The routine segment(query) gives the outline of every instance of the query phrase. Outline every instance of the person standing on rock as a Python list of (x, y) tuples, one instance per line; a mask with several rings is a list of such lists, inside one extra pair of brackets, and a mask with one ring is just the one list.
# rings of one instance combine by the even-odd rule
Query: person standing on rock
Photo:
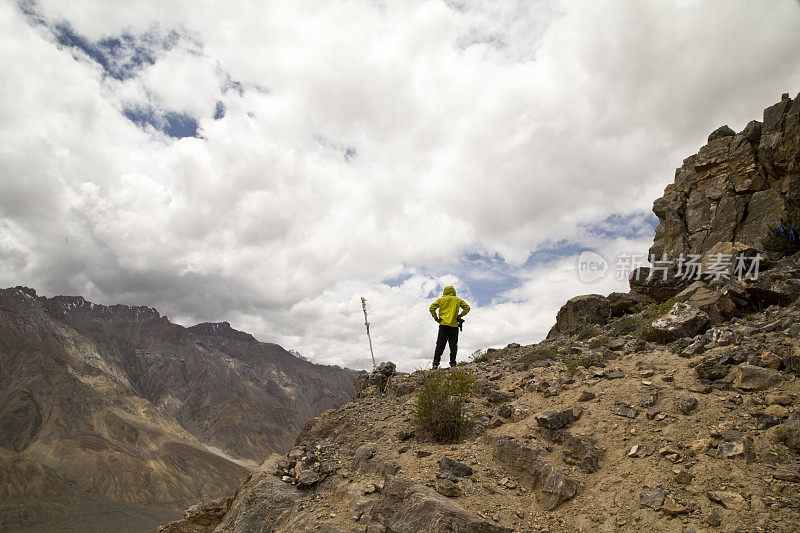
[(449, 344), (450, 352), (450, 367), (456, 366), (456, 358), (460, 319), (470, 311), (470, 306), (464, 301), (456, 296), (456, 292), (453, 286), (446, 286), (443, 291), (443, 296), (436, 300), (429, 308), (431, 314), (439, 326), (434, 355), (433, 364), (434, 369), (438, 368), (446, 344)]

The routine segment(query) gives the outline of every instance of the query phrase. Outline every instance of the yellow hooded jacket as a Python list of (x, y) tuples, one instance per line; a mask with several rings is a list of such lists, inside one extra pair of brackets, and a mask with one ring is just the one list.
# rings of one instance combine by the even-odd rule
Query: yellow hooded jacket
[[(458, 317), (462, 317), (470, 311), (470, 306), (464, 301), (457, 297), (454, 287), (450, 286), (446, 286), (443, 291), (443, 296), (436, 300), (429, 308), (431, 314), (435, 320), (439, 321), (440, 324), (458, 328)], [(459, 309), (463, 309), (463, 312), (459, 314)], [(437, 308), (439, 311), (438, 317), (436, 313)]]

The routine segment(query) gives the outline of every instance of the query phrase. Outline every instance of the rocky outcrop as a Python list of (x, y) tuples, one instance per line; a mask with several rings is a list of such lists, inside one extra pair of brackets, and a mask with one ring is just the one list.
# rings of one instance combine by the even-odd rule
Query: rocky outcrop
[(233, 498), (229, 497), (223, 497), (208, 502), (204, 502), (191, 507), (184, 512), (184, 517), (182, 520), (173, 522), (157, 529), (157, 533), (203, 533), (212, 530), (218, 526), (230, 508)]
[(563, 502), (572, 498), (577, 494), (578, 482), (557, 469), (549, 462), (540, 457), (542, 450), (521, 444), (512, 439), (502, 438), (497, 441), (494, 449), (494, 453), (498, 460), (514, 469), (532, 489), (539, 487), (542, 492), (541, 502), (544, 507), (549, 510), (555, 509)]
[(687, 303), (679, 303), (674, 305), (670, 312), (658, 319), (652, 322), (652, 327), (655, 332), (658, 341), (664, 343), (668, 343), (682, 338), (691, 337), (705, 332), (711, 325), (711, 319), (705, 312)]
[(669, 269), (666, 273), (656, 272), (649, 267), (639, 267), (632, 272), (629, 278), (629, 284), (632, 294), (642, 298), (646, 298), (651, 301), (662, 302), (672, 298), (686, 288), (691, 282), (678, 276), (675, 269)]
[(785, 93), (780, 102), (764, 110), (763, 122), (752, 121), (740, 132), (736, 133), (726, 126), (713, 132), (698, 153), (684, 160), (683, 165), (676, 171), (674, 183), (667, 186), (663, 196), (654, 202), (653, 211), (660, 221), (650, 253), (659, 259), (664, 254), (675, 259), (681, 254), (704, 254), (717, 243), (740, 242), (763, 252), (762, 240), (768, 236), (770, 229), (800, 210), (800, 98), (792, 99)]
[(587, 295), (582, 295), (571, 299), (560, 309), (556, 318), (556, 323), (548, 334), (548, 337), (560, 334), (573, 332), (578, 330), (588, 324), (604, 324), (611, 314), (611, 309), (610, 304), (606, 297), (596, 294), (591, 294)]
[(446, 497), (421, 484), (412, 482), (401, 477), (396, 477), (389, 481), (382, 490), (381, 497), (372, 509), (372, 513), (378, 521), (384, 525), (387, 531), (394, 533), (415, 533), (423, 531), (461, 531), (473, 533), (510, 533), (512, 529), (494, 524), (473, 513), (467, 511)]

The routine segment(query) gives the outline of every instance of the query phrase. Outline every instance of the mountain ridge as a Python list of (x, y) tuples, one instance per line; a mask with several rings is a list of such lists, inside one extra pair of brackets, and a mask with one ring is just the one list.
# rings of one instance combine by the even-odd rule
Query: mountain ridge
[(232, 329), (228, 323), (202, 324), (189, 328), (174, 324), (152, 307), (94, 304), (79, 296), (39, 297), (34, 289), (19, 287), (0, 290), (0, 475), (9, 481), (1, 484), (0, 525), (7, 528), (36, 524), (40, 528), (58, 528), (58, 521), (67, 518), (83, 525), (88, 509), (77, 504), (79, 492), (93, 493), (109, 512), (129, 520), (131, 511), (124, 505), (134, 505), (150, 527), (193, 501), (221, 495), (233, 489), (248, 472), (226, 456), (258, 464), (268, 452), (287, 449), (307, 418), (345, 402), (353, 393), (352, 381), (356, 371), (318, 365), (296, 358), (277, 345), (257, 342), (252, 335)]

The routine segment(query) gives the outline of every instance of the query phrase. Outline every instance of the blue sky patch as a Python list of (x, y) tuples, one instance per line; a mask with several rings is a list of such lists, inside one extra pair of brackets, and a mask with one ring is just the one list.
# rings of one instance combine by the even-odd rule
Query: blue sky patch
[[(611, 241), (622, 238), (634, 240), (651, 238), (658, 223), (658, 219), (650, 213), (641, 212), (630, 214), (613, 214), (596, 223), (580, 225), (576, 231), (574, 239), (546, 242), (532, 251), (524, 264), (518, 267), (509, 264), (498, 254), (492, 255), (472, 252), (463, 254), (455, 264), (426, 267), (416, 267), (416, 271), (435, 278), (450, 274), (465, 282), (466, 290), (463, 296), (470, 302), (482, 307), (506, 300), (504, 294), (520, 286), (524, 280), (531, 272), (565, 258), (578, 256), (582, 252), (589, 250), (602, 252), (602, 246)], [(404, 274), (383, 282), (391, 286), (397, 286), (411, 276)], [(427, 297), (439, 297), (443, 287), (438, 287)]]
[(337, 143), (321, 135), (315, 135), (314, 138), (321, 146), (335, 150), (341, 153), (346, 163), (349, 163), (358, 155), (357, 148), (349, 145)]
[(413, 276), (409, 273), (405, 273), (391, 278), (387, 278), (381, 281), (381, 283), (389, 286), (390, 287), (397, 287), (402, 285), (402, 284)]
[(189, 137), (200, 137), (199, 132), (199, 123), (195, 118), (187, 114), (171, 111), (161, 112), (150, 105), (145, 107), (136, 106), (123, 109), (124, 116), (141, 128), (145, 128), (151, 126), (171, 137), (178, 139)]
[(594, 237), (607, 239), (620, 238), (637, 239), (645, 237), (649, 237), (653, 235), (658, 224), (658, 218), (651, 212), (638, 212), (640, 213), (622, 214), (613, 214), (599, 222), (591, 224), (583, 224), (579, 227), (589, 235)]
[(222, 101), (217, 101), (216, 104), (214, 113), (213, 118), (215, 120), (219, 120), (225, 117), (226, 111), (226, 107)]
[(140, 34), (125, 33), (118, 35), (111, 35), (96, 41), (92, 41), (76, 32), (68, 21), (49, 21), (42, 16), (35, 1), (19, 2), (19, 7), (31, 25), (42, 26), (53, 35), (58, 45), (83, 54), (92, 61), (101, 66), (105, 75), (118, 80), (125, 80), (133, 78), (144, 68), (155, 63), (160, 55), (174, 47), (182, 37), (174, 30), (162, 34), (157, 28)]

